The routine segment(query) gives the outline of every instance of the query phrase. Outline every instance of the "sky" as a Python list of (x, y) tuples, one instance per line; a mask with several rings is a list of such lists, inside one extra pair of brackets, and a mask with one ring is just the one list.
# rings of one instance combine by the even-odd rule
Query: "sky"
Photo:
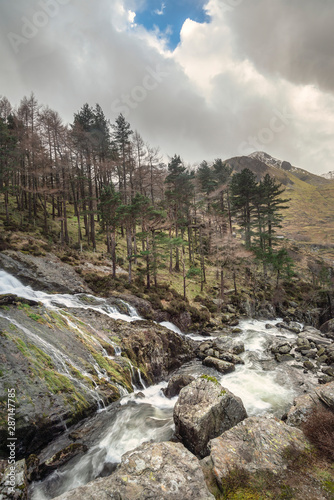
[(164, 159), (177, 154), (189, 165), (248, 154), (260, 150), (319, 175), (334, 170), (334, 0), (43, 0), (0, 0), (0, 96), (6, 96), (14, 107), (33, 92), (40, 103), (58, 111), (65, 123), (71, 123), (74, 115), (86, 102), (93, 106), (98, 102), (113, 124), (121, 112), (130, 124), (153, 147), (159, 146)]

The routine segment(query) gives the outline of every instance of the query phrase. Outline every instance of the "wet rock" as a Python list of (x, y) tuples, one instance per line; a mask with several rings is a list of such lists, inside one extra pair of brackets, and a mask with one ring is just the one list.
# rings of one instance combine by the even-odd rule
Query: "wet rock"
[(114, 332), (122, 339), (121, 344), (124, 352), (134, 365), (140, 368), (146, 381), (150, 383), (157, 383), (167, 378), (169, 374), (177, 369), (195, 357), (195, 346), (194, 342), (160, 325), (155, 324), (153, 321), (137, 321), (133, 323), (117, 322), (117, 326), (114, 327)]
[(15, 465), (11, 465), (7, 466), (1, 476), (0, 483), (0, 500), (25, 500), (28, 498), (27, 493), (27, 473), (25, 460), (20, 460), (15, 463)]
[(208, 491), (200, 464), (197, 458), (193, 455), (180, 443), (162, 442), (164, 443), (146, 443), (138, 448), (123, 455), (120, 466), (108, 477), (95, 480), (84, 486), (61, 495), (53, 500), (80, 500), (84, 499), (99, 500), (131, 500), (135, 499), (146, 500), (152, 499), (167, 500), (214, 500), (214, 496)]
[(325, 374), (329, 376), (334, 377), (334, 366), (328, 366), (323, 368), (322, 367), (322, 372)]
[(307, 349), (305, 348), (310, 348), (310, 344), (306, 337), (302, 336), (298, 336), (297, 341), (297, 346), (300, 348)]
[(51, 472), (57, 469), (66, 463), (74, 457), (81, 455), (88, 450), (87, 446), (80, 443), (74, 443), (61, 450), (55, 454), (49, 459), (44, 463), (40, 464), (38, 468), (38, 475), (39, 479), (43, 478)]
[(273, 345), (271, 348), (272, 353), (277, 354), (275, 353), (282, 354), (289, 354), (292, 348), (291, 344), (288, 343), (284, 341), (283, 342), (279, 342)]
[(305, 355), (307, 358), (311, 359), (315, 359), (317, 357), (318, 353), (317, 349), (310, 349), (310, 351), (309, 349)]
[(232, 363), (225, 361), (212, 357), (206, 357), (202, 362), (203, 365), (209, 367), (216, 369), (219, 372), (224, 374), (229, 373), (235, 370), (235, 365)]
[(175, 375), (171, 377), (168, 383), (168, 385), (163, 391), (166, 397), (171, 398), (176, 397), (174, 396), (178, 395), (182, 388), (188, 385), (195, 380), (195, 377), (185, 374), (181, 374), (179, 375)]
[(20, 303), (22, 304), (26, 304), (30, 306), (37, 306), (39, 303), (36, 301), (20, 297), (14, 294), (3, 294), (1, 295), (0, 296), (0, 306), (10, 305), (14, 304), (16, 305)]
[(275, 356), (276, 361), (280, 363), (283, 362), (293, 361), (294, 360), (294, 356), (290, 354), (282, 354), (276, 353)]
[(303, 366), (304, 366), (306, 370), (310, 370), (311, 371), (315, 370), (315, 365), (310, 361), (304, 361)]
[(188, 449), (198, 456), (203, 457), (209, 453), (207, 446), (209, 440), (219, 435), (224, 431), (235, 425), (248, 416), (240, 398), (234, 396), (231, 392), (224, 388), (214, 379), (200, 377), (200, 378), (181, 390), (179, 397), (174, 409), (175, 434), (181, 440)]
[(328, 375), (322, 375), (324, 376), (320, 376), (318, 380), (319, 384), (326, 384), (330, 383), (334, 381), (334, 377), (332, 377)]
[(218, 356), (220, 360), (226, 361), (230, 363), (237, 364), (245, 364), (243, 360), (243, 359), (236, 355), (229, 352), (220, 352)]
[[(100, 403), (108, 404), (119, 399), (122, 388), (132, 389), (129, 362), (141, 371), (143, 379), (149, 383), (159, 382), (184, 363), (195, 357), (193, 342), (151, 321), (140, 321), (131, 323), (113, 320), (104, 314), (91, 309), (72, 309), (68, 311), (72, 316), (67, 316), (76, 327), (71, 327), (60, 313), (42, 307), (18, 308), (11, 305), (5, 315), (20, 326), (14, 329), (6, 318), (0, 316), (0, 360), (3, 373), (0, 396), (4, 400), (9, 387), (20, 387), (20, 399), (16, 414), (17, 457), (21, 458), (37, 452), (64, 431), (64, 429), (95, 413)], [(110, 346), (109, 339), (122, 347), (123, 356), (106, 357), (103, 345)], [(6, 428), (4, 424), (0, 426), (0, 451), (6, 453)], [(100, 384), (94, 387), (94, 382)], [(93, 329), (88, 325), (95, 325)], [(66, 371), (70, 372), (70, 378)]]
[(198, 358), (202, 360), (208, 357), (213, 358), (235, 364), (244, 364), (244, 361), (235, 353), (240, 353), (244, 351), (244, 344), (233, 339), (220, 338), (222, 339), (216, 339), (213, 341), (208, 341), (204, 342), (197, 348), (196, 353)]
[(298, 323), (296, 322), (290, 321), (289, 323), (285, 322), (283, 322), (276, 324), (277, 329), (278, 328), (285, 329), (297, 334), (301, 332), (303, 327)]
[(238, 326), (239, 322), (238, 318), (236, 315), (228, 313), (226, 313), (221, 315), (221, 319), (222, 323), (231, 326)]
[[(308, 332), (306, 331), (307, 332), (303, 332), (299, 335), (299, 339), (304, 339), (304, 340), (309, 342), (309, 344), (308, 344), (311, 348), (317, 346), (321, 347), (322, 346), (327, 347), (332, 345), (332, 341), (331, 340), (326, 338), (319, 332), (317, 334)], [(313, 346), (311, 345), (314, 344)]]
[(210, 456), (213, 463), (213, 472), (220, 486), (224, 485), (224, 480), (236, 469), (243, 469), (250, 473), (256, 473), (270, 471), (276, 475), (280, 474), (288, 467), (289, 459), (289, 453), (294, 456), (308, 449), (308, 444), (301, 430), (289, 426), (273, 417), (267, 416), (265, 417), (250, 417), (240, 423), (220, 436), (210, 441), (209, 447), (211, 452)]

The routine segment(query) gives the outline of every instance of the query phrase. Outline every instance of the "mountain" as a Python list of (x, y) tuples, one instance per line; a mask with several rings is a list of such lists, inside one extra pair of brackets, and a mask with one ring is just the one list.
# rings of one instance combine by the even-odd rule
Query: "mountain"
[(293, 166), (290, 162), (277, 159), (264, 152), (255, 152), (249, 155), (252, 158), (260, 161), (271, 167), (282, 170), (286, 172), (290, 172), (301, 180), (314, 185), (324, 185), (329, 178), (325, 178), (324, 176), (320, 176), (311, 173), (301, 168)]
[(334, 180), (334, 171), (331, 171), (325, 174), (322, 174), (322, 177), (326, 178), (324, 179)]
[(232, 167), (234, 172), (240, 172), (246, 167), (256, 174), (258, 181), (267, 174), (275, 178), (286, 188), (285, 196), (290, 199), (288, 209), (284, 211), (284, 220), (281, 234), (291, 239), (313, 245), (318, 245), (333, 252), (334, 244), (334, 180), (313, 174), (301, 168), (295, 167), (288, 162), (274, 158), (264, 152), (257, 152), (247, 156), (235, 157), (225, 161)]

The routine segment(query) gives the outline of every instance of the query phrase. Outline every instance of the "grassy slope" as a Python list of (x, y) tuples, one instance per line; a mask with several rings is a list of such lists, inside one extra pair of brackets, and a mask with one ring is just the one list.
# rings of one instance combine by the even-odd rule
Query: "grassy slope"
[(289, 209), (285, 211), (285, 216), (283, 233), (290, 237), (297, 240), (299, 239), (317, 244), (334, 244), (334, 181), (329, 182), (325, 185), (319, 186), (312, 185), (301, 180), (289, 173), (289, 178), (293, 184), (288, 186), (286, 190), (286, 194), (291, 200), (289, 204)]

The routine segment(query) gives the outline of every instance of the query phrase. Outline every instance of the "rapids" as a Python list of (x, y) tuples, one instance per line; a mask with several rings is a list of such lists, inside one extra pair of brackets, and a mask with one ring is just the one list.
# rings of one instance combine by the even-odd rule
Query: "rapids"
[[(84, 484), (113, 470), (123, 454), (148, 440), (161, 441), (170, 439), (173, 434), (173, 410), (177, 397), (170, 400), (163, 395), (162, 388), (166, 386), (166, 382), (146, 388), (140, 376), (140, 371), (135, 378), (133, 366), (133, 379), (139, 380), (132, 394), (123, 394), (119, 407), (103, 409), (104, 417), (109, 416), (106, 420), (104, 429), (85, 454), (72, 460), (54, 472), (42, 481), (33, 483), (30, 489), (30, 499), (35, 500), (49, 500), (69, 490)], [(242, 399), (249, 416), (271, 412), (278, 416), (282, 415), (295, 396), (295, 392), (288, 377), (282, 376), (282, 368), (273, 361), (273, 357), (268, 348), (275, 338), (296, 338), (295, 334), (285, 331), (283, 336), (281, 331), (273, 326), (280, 320), (268, 321), (250, 320), (241, 320), (239, 327), (243, 332), (235, 336), (245, 344), (245, 351), (241, 356), (246, 364), (236, 366), (236, 370), (228, 375), (221, 375), (213, 369), (205, 367), (198, 361), (187, 363), (179, 371), (198, 376), (205, 374), (215, 376), (221, 384)], [(34, 290), (29, 286), (25, 286), (18, 280), (4, 271), (0, 271), (0, 294), (13, 294), (40, 302), (47, 308), (66, 313), (66, 308), (79, 308), (96, 310), (112, 318), (130, 322), (142, 319), (134, 308), (128, 304), (123, 303), (128, 315), (107, 303), (105, 299), (86, 294), (51, 294)], [(66, 367), (64, 355), (55, 349), (52, 354), (60, 370)], [(163, 322), (162, 325), (180, 335), (186, 335), (170, 322)], [(50, 351), (40, 338), (32, 338), (34, 334), (27, 332), (40, 348)], [(208, 338), (195, 333), (189, 335), (193, 340), (202, 341)], [(4, 317), (11, 322), (10, 315), (0, 313)], [(265, 324), (270, 324), (271, 328), (266, 328)], [(64, 429), (64, 434), (71, 432)], [(119, 348), (117, 355), (121, 354)]]

